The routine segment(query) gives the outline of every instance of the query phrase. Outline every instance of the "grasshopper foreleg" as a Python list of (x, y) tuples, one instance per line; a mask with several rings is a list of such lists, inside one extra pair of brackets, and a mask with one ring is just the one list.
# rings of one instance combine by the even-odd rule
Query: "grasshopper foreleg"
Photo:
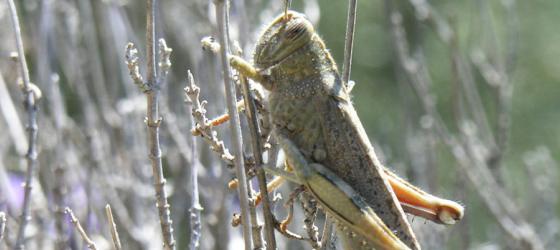
[(255, 81), (260, 83), (265, 89), (270, 90), (272, 89), (272, 83), (269, 78), (269, 76), (264, 74), (260, 71), (254, 67), (248, 62), (242, 58), (237, 56), (232, 55), (230, 58), (230, 63), (231, 67), (238, 71), (240, 74), (245, 76)]

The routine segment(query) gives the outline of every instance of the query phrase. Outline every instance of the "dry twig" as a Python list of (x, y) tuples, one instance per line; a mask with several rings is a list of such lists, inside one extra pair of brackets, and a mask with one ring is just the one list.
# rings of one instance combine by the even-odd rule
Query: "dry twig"
[(8, 2), (13, 28), (16, 40), (18, 67), (23, 84), (20, 86), (24, 96), (24, 106), (27, 113), (27, 123), (28, 149), (26, 154), (27, 166), (24, 188), (24, 198), (17, 237), (15, 245), (15, 249), (25, 249), (25, 229), (30, 219), (30, 210), (32, 183), (37, 163), (37, 133), (38, 129), (37, 122), (37, 107), (36, 105), (41, 96), (41, 92), (38, 87), (31, 83), (23, 46), (19, 21), (16, 8), (13, 0), (8, 0)]
[(107, 219), (110, 227), (111, 235), (113, 244), (116, 250), (121, 250), (122, 248), (119, 236), (113, 216), (112, 212), (111, 207), (108, 203), (105, 208), (106, 212)]
[(229, 115), (231, 120), (230, 124), (230, 128), (234, 158), (233, 162), (236, 170), (236, 174), (239, 181), (238, 190), (239, 199), (241, 207), (241, 211), (243, 231), (243, 236), (245, 243), (245, 249), (248, 250), (252, 249), (251, 243), (252, 237), (250, 228), (249, 203), (246, 175), (243, 159), (241, 132), (239, 117), (236, 106), (236, 98), (235, 89), (231, 80), (231, 71), (227, 54), (229, 50), (229, 33), (227, 16), (229, 10), (228, 5), (228, 1), (224, 0), (215, 0), (218, 28), (222, 69), (226, 94), (226, 99)]
[[(264, 163), (262, 154), (263, 154), (262, 136), (259, 127), (259, 123), (257, 115), (257, 110), (254, 97), (250, 91), (249, 83), (246, 77), (239, 75), (239, 79), (242, 89), (244, 101), (246, 108), (246, 113), (248, 121), (250, 133), (250, 138), (254, 159), (255, 157), (255, 167), (258, 183), (263, 204), (263, 213), (265, 224), (265, 236), (267, 249), (271, 250), (276, 249), (276, 241), (274, 233), (274, 216), (271, 211), (269, 192), (267, 188), (267, 182), (265, 172), (263, 168)], [(250, 205), (254, 206), (257, 205), (257, 200), (254, 200), (255, 202)]]
[(66, 207), (65, 212), (70, 218), (71, 223), (73, 224), (78, 232), (86, 243), (88, 248), (92, 250), (97, 250), (96, 245), (89, 237), (81, 225), (79, 221), (70, 208)]
[(336, 238), (336, 234), (334, 234), (333, 228), (334, 224), (334, 220), (329, 215), (325, 214), (325, 221), (322, 234), (321, 241), (321, 250), (326, 250), (335, 249)]
[(191, 109), (193, 117), (196, 123), (195, 130), (193, 130), (193, 135), (196, 135), (194, 131), (196, 131), (210, 144), (210, 148), (214, 151), (218, 153), (223, 160), (229, 165), (233, 165), (233, 161), (234, 157), (230, 154), (228, 149), (224, 145), (223, 141), (219, 140), (217, 133), (213, 128), (214, 124), (206, 116), (206, 111), (205, 106), (207, 102), (203, 101), (201, 102), (199, 98), (200, 94), (200, 88), (195, 84), (194, 78), (192, 74), (189, 69), (188, 74), (188, 84), (184, 90), (187, 97), (192, 106)]
[(154, 179), (154, 187), (156, 194), (156, 200), (163, 238), (163, 244), (165, 249), (175, 249), (175, 241), (173, 235), (173, 230), (172, 221), (170, 215), (170, 206), (167, 200), (167, 194), (165, 188), (166, 181), (163, 172), (159, 135), (159, 130), (162, 120), (159, 114), (159, 99), (161, 88), (170, 67), (169, 57), (172, 50), (166, 46), (165, 40), (159, 39), (159, 71), (156, 67), (155, 30), (155, 16), (158, 5), (158, 0), (147, 0), (147, 7), (147, 80), (145, 83), (138, 70), (138, 62), (137, 51), (133, 44), (129, 43), (126, 49), (126, 58), (131, 77), (136, 85), (146, 94), (147, 100), (147, 107), (146, 122), (148, 129), (149, 159), (151, 160)]
[(357, 0), (349, 0), (348, 7), (347, 22), (345, 39), (345, 43), (344, 58), (342, 71), (342, 80), (345, 85), (348, 86), (349, 79), (351, 71), (352, 58), (353, 48), (353, 44), (355, 29), (356, 18), (357, 4)]
[[(198, 169), (200, 165), (198, 157), (196, 140), (195, 136), (191, 136), (191, 155), (190, 153), (191, 160), (191, 169), (190, 173), (191, 187), (191, 206), (189, 210), (191, 222), (190, 223), (191, 235), (190, 239), (189, 248), (193, 250), (198, 249), (202, 233), (201, 216), (201, 212), (203, 209), (200, 203), (199, 194), (198, 173)], [(190, 71), (188, 73), (189, 84), (190, 84), (192, 88), (194, 84), (194, 80)], [(194, 106), (192, 106), (193, 113), (194, 115)], [(198, 99), (195, 100), (198, 102)]]

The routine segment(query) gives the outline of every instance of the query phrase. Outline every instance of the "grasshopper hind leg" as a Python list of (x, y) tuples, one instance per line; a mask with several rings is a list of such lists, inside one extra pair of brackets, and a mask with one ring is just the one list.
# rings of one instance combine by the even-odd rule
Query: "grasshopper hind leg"
[(284, 136), (277, 134), (277, 139), (284, 150), (287, 160), (292, 168), (298, 181), (305, 186), (307, 191), (313, 195), (319, 203), (323, 210), (335, 219), (342, 230), (342, 237), (345, 244), (345, 249), (370, 249), (373, 247), (377, 249), (410, 249), (398, 238), (391, 231), (357, 192), (348, 184), (323, 165), (317, 163), (309, 162), (292, 141)]

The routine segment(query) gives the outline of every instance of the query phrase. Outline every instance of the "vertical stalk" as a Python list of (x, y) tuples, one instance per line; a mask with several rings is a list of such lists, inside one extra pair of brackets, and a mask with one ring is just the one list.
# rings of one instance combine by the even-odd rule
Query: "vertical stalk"
[(173, 235), (172, 221), (170, 217), (170, 206), (167, 200), (167, 194), (165, 188), (166, 181), (163, 172), (160, 143), (159, 138), (159, 130), (162, 118), (159, 115), (159, 100), (161, 85), (158, 76), (157, 78), (155, 40), (155, 22), (154, 18), (158, 4), (158, 0), (147, 0), (147, 33), (146, 37), (147, 41), (147, 84), (150, 90), (146, 91), (147, 101), (147, 114), (146, 121), (148, 129), (149, 157), (151, 162), (154, 178), (154, 186), (156, 194), (156, 205), (158, 210), (162, 233), (164, 249), (175, 249), (175, 241)]
[(243, 95), (245, 101), (247, 114), (249, 121), (249, 128), (251, 135), (250, 137), (253, 154), (255, 158), (255, 166), (257, 178), (261, 196), (262, 196), (263, 211), (263, 215), (265, 223), (265, 236), (267, 249), (272, 250), (276, 249), (276, 242), (274, 232), (274, 219), (270, 206), (269, 194), (267, 188), (267, 182), (265, 173), (263, 167), (262, 147), (262, 143), (259, 129), (259, 125), (257, 117), (255, 101), (250, 92), (248, 81), (244, 76), (241, 80)]
[(30, 205), (31, 199), (32, 181), (37, 164), (37, 152), (36, 148), (37, 134), (37, 110), (36, 103), (40, 96), (40, 91), (36, 86), (31, 84), (21, 36), (20, 26), (16, 8), (13, 0), (8, 0), (8, 3), (12, 21), (13, 28), (16, 40), (16, 44), (18, 56), (18, 66), (23, 83), (21, 87), (24, 97), (24, 106), (27, 113), (27, 125), (26, 127), (28, 139), (28, 149), (26, 154), (27, 168), (24, 187), (24, 199), (22, 207), (22, 212), (20, 218), (20, 223), (16, 240), (15, 249), (25, 249), (24, 237), (26, 227), (30, 219)]
[[(198, 169), (199, 165), (198, 158), (196, 141), (196, 137), (191, 135), (191, 169), (190, 173), (191, 185), (191, 207), (189, 210), (191, 222), (190, 221), (191, 236), (189, 245), (189, 249), (194, 250), (198, 249), (200, 244), (201, 232), (201, 212), (202, 208), (200, 204), (199, 198), (198, 181)], [(188, 74), (189, 84), (194, 82), (193, 76), (189, 70)], [(194, 128), (194, 120), (190, 119), (193, 123)]]
[(238, 190), (239, 200), (241, 208), (241, 212), (243, 231), (243, 236), (246, 250), (252, 249), (252, 237), (250, 227), (251, 224), (249, 220), (249, 200), (247, 190), (247, 183), (243, 158), (240, 121), (236, 106), (236, 98), (234, 86), (231, 80), (231, 70), (229, 64), (227, 55), (229, 51), (228, 30), (226, 19), (228, 8), (227, 0), (215, 0), (217, 21), (218, 25), (219, 42), (222, 49), (220, 51), (224, 82), (226, 93), (226, 100), (228, 109), (228, 113), (231, 118), (231, 122), (229, 123), (233, 150), (235, 158), (234, 159), (234, 164), (236, 171), (237, 178), (239, 181)]
[(334, 237), (333, 231), (333, 227), (334, 221), (329, 215), (325, 214), (325, 219), (321, 240), (321, 246), (320, 250), (325, 250), (332, 249), (331, 247), (333, 240), (332, 238)]
[(353, 44), (355, 29), (356, 18), (357, 4), (357, 0), (349, 0), (348, 8), (347, 21), (346, 31), (345, 38), (345, 43), (344, 58), (342, 70), (342, 81), (347, 87), (351, 70), (351, 65), (353, 48)]
[(117, 229), (116, 228), (116, 224), (115, 224), (112, 212), (111, 206), (108, 203), (105, 208), (106, 212), (106, 214), (110, 228), (111, 236), (113, 244), (115, 250), (120, 250), (123, 248), (122, 247)]
[(70, 221), (78, 232), (86, 244), (87, 248), (91, 250), (97, 250), (97, 247), (94, 241), (90, 238), (73, 212), (69, 207), (65, 207), (65, 213), (69, 215)]

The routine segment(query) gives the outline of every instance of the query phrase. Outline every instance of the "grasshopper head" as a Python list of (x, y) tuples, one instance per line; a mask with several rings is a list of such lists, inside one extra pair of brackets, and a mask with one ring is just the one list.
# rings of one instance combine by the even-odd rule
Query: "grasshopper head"
[(312, 37), (315, 32), (313, 27), (309, 21), (303, 16), (305, 15), (290, 10), (286, 15), (283, 14), (275, 19), (265, 30), (261, 36), (257, 44), (254, 55), (254, 62), (256, 67), (260, 69), (266, 69), (277, 64), (300, 48), (310, 42)]

